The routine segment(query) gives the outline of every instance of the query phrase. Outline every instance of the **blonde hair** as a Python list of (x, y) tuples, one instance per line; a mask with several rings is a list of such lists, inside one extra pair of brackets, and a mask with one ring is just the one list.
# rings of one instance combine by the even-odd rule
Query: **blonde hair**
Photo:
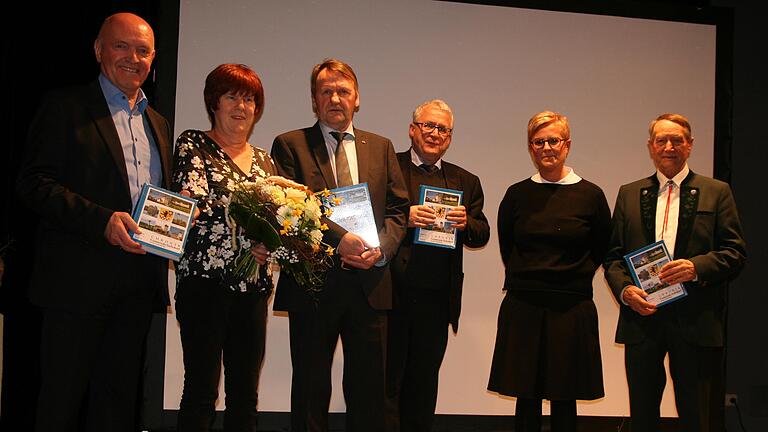
[(527, 142), (530, 143), (533, 137), (539, 130), (552, 124), (560, 124), (564, 136), (562, 138), (566, 140), (570, 139), (570, 130), (567, 117), (558, 113), (551, 111), (543, 111), (532, 116), (528, 122), (527, 131)]

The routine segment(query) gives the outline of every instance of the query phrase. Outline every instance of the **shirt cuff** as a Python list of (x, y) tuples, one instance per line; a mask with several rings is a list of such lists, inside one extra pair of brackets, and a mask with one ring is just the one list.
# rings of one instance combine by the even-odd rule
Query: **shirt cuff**
[(377, 267), (384, 267), (387, 263), (387, 257), (384, 251), (380, 249), (381, 251), (382, 256), (379, 261), (374, 264)]

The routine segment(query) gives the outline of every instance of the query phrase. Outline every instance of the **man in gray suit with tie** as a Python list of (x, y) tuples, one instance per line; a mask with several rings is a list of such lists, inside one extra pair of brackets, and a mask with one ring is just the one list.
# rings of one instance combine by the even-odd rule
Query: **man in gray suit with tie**
[(353, 127), (352, 120), (360, 105), (357, 77), (350, 66), (338, 60), (328, 59), (314, 67), (311, 76), (311, 102), (318, 121), (313, 126), (285, 133), (275, 138), (272, 148), (272, 156), (280, 174), (306, 185), (314, 191), (367, 182), (380, 244), (376, 248), (357, 235), (328, 220), (330, 230), (324, 232), (324, 240), (336, 248), (334, 263), (320, 292), (314, 297), (287, 275), (281, 275), (276, 291), (274, 309), (289, 312), (292, 368), (291, 419), (292, 431), (327, 431), (329, 405), (331, 394), (331, 367), (337, 340), (341, 336), (344, 355), (344, 394), (347, 407), (347, 431), (384, 431), (384, 371), (386, 343), (386, 312), (392, 305), (392, 287), (388, 263), (394, 255), (405, 231), (408, 197), (391, 140)]

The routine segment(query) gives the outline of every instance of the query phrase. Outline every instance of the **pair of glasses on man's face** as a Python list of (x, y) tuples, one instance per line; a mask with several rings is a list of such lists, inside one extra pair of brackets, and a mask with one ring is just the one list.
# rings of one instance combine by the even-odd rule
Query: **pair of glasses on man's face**
[(532, 147), (539, 149), (543, 148), (546, 143), (552, 148), (558, 147), (561, 143), (567, 140), (562, 138), (556, 137), (549, 137), (545, 138), (538, 138), (531, 140)]
[(652, 142), (658, 147), (665, 147), (667, 144), (667, 142), (671, 142), (674, 147), (678, 147), (682, 145), (686, 142), (685, 138), (682, 136), (657, 136)]
[(413, 122), (420, 128), (423, 133), (428, 134), (432, 133), (434, 130), (438, 130), (438, 135), (442, 137), (446, 137), (450, 135), (453, 129), (445, 126), (444, 126), (431, 122)]

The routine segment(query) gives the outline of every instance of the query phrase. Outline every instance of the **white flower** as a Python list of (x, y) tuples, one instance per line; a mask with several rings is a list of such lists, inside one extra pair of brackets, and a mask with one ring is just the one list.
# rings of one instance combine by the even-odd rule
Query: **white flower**
[(215, 223), (211, 228), (212, 232), (219, 235), (223, 235), (226, 231), (225, 226), (223, 223)]
[(305, 205), (304, 211), (307, 219), (313, 220), (314, 221), (318, 221), (321, 216), (321, 210), (319, 205), (316, 199), (311, 198), (306, 200)]
[(211, 174), (211, 179), (216, 182), (221, 182), (219, 181), (223, 180), (224, 176), (219, 173), (215, 172)]
[(323, 235), (321, 231), (317, 229), (310, 231), (310, 236), (311, 240), (314, 245), (318, 245), (322, 241)]
[(197, 169), (203, 169), (204, 167), (202, 160), (196, 155), (190, 161), (194, 168), (195, 167)]

